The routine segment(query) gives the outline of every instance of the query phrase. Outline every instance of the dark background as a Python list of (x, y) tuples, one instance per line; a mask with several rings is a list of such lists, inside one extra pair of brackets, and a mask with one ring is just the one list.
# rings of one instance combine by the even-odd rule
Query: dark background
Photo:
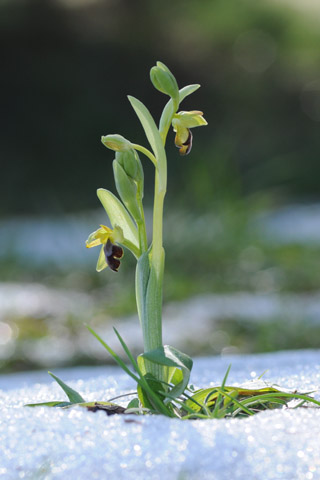
[[(141, 351), (141, 333), (135, 315), (134, 261), (127, 251), (117, 275), (107, 269), (98, 275), (95, 269), (98, 252), (85, 250), (85, 238), (107, 220), (95, 192), (99, 186), (115, 191), (112, 170), (113, 153), (101, 144), (100, 136), (117, 132), (135, 143), (148, 146), (141, 127), (126, 97), (128, 93), (142, 100), (157, 121), (168, 98), (155, 90), (149, 80), (149, 70), (159, 59), (173, 71), (180, 87), (197, 82), (202, 87), (181, 104), (182, 110), (202, 110), (209, 126), (194, 129), (194, 145), (189, 156), (179, 158), (172, 131), (168, 136), (168, 190), (165, 213), (166, 266), (163, 305), (179, 304), (179, 315), (172, 310), (170, 331), (181, 331), (179, 348), (191, 355), (247, 353), (304, 348), (319, 348), (320, 329), (319, 304), (320, 267), (320, 8), (315, 1), (291, 0), (1, 0), (0, 5), (0, 121), (0, 366), (4, 371), (108, 362), (108, 358), (91, 341), (83, 323), (107, 330), (107, 341), (112, 341), (112, 325), (118, 326), (135, 354)], [(145, 171), (145, 204), (148, 221), (151, 217), (154, 166), (141, 155)], [(206, 314), (211, 322), (206, 333), (201, 336), (202, 295), (209, 295), (213, 302)], [(193, 312), (200, 328), (186, 338), (188, 327), (178, 323)], [(229, 310), (239, 300), (239, 309)]]
[(184, 109), (199, 109), (204, 111), (210, 127), (196, 131), (192, 157), (179, 159), (173, 147), (169, 148), (170, 168), (169, 201), (188, 203), (195, 208), (211, 208), (210, 203), (230, 195), (247, 195), (266, 192), (277, 202), (283, 203), (297, 198), (307, 200), (318, 198), (320, 191), (320, 138), (319, 131), (320, 109), (320, 47), (319, 12), (308, 12), (308, 1), (303, 12), (289, 10), (280, 2), (237, 0), (172, 1), (140, 0), (70, 1), (46, 0), (13, 0), (2, 2), (0, 8), (0, 39), (2, 64), (0, 81), (2, 124), (0, 131), (0, 150), (2, 169), (0, 188), (0, 216), (24, 213), (57, 213), (87, 209), (96, 206), (95, 188), (110, 183), (112, 156), (100, 143), (100, 135), (110, 133), (120, 133), (137, 142), (145, 142), (142, 131), (126, 98), (127, 93), (140, 98), (152, 111), (157, 119), (166, 98), (154, 91), (148, 77), (149, 68), (158, 60), (164, 61), (175, 74), (180, 86), (190, 83), (201, 83), (202, 88), (182, 105)]

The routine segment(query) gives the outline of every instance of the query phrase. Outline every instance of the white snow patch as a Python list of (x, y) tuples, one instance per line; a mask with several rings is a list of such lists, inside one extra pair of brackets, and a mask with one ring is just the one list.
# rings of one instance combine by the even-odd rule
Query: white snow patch
[[(0, 478), (5, 480), (28, 479), (60, 479), (73, 478), (79, 480), (116, 478), (118, 480), (127, 479), (205, 480), (244, 479), (267, 480), (276, 479), (315, 480), (320, 478), (320, 410), (314, 408), (291, 410), (266, 411), (248, 419), (179, 421), (159, 416), (134, 417), (135, 423), (127, 423), (124, 416), (107, 417), (102, 411), (94, 414), (78, 408), (67, 410), (43, 408), (25, 408), (24, 403), (64, 399), (64, 393), (42, 371), (23, 374), (0, 376)], [(320, 351), (298, 351), (270, 354), (198, 359), (195, 363), (192, 380), (195, 384), (204, 386), (221, 382), (228, 364), (233, 363), (228, 383), (239, 384), (257, 376), (267, 369), (268, 373), (263, 377), (268, 383), (302, 391), (319, 390), (320, 378)], [(130, 379), (116, 368), (101, 367), (97, 368), (79, 368), (54, 372), (78, 390), (86, 400), (106, 400), (114, 395), (134, 390), (134, 386)], [(319, 391), (314, 394), (320, 400)]]

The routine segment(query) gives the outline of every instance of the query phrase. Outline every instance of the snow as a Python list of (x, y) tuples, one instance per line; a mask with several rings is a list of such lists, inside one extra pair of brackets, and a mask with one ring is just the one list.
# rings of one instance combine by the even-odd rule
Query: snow
[[(145, 479), (188, 480), (261, 479), (315, 480), (320, 478), (320, 410), (313, 408), (288, 409), (263, 412), (246, 419), (180, 421), (159, 416), (127, 417), (122, 415), (106, 416), (104, 412), (91, 413), (79, 407), (67, 410), (55, 408), (24, 408), (25, 403), (64, 399), (64, 393), (44, 371), (0, 376), (0, 478), (5, 480), (28, 479), (66, 479), (73, 478), (77, 480), (106, 479)], [(305, 392), (319, 389), (320, 379), (320, 351), (309, 350), (256, 355), (202, 358), (195, 361), (192, 379), (194, 384), (204, 386), (220, 383), (227, 367), (232, 363), (228, 384), (240, 384), (251, 379), (255, 379), (267, 369), (264, 378), (266, 382)], [(128, 377), (115, 367), (59, 369), (55, 373), (79, 391), (86, 400), (106, 400), (121, 393), (134, 391), (134, 385)], [(318, 390), (314, 395), (320, 400), (320, 394)]]
[[(62, 271), (69, 271), (70, 267), (79, 265), (91, 267), (95, 264), (97, 256), (95, 249), (85, 251), (84, 243), (90, 232), (96, 229), (101, 222), (109, 223), (102, 209), (92, 211), (55, 217), (28, 216), (15, 217), (0, 220), (0, 259), (7, 258), (14, 259), (26, 266), (48, 266), (48, 262)], [(252, 218), (249, 225), (252, 233), (257, 233), (267, 238), (268, 242), (285, 244), (293, 242), (304, 245), (319, 245), (320, 239), (320, 203), (312, 204), (294, 204), (274, 210), (261, 212)], [(206, 213), (200, 217), (181, 211), (166, 212), (165, 228), (169, 235), (167, 239), (168, 243), (185, 244), (190, 241), (193, 248), (193, 236), (185, 237), (191, 223), (204, 244), (211, 244), (216, 235), (220, 233), (223, 228), (216, 216), (210, 213)], [(152, 223), (151, 217), (152, 213), (148, 208), (145, 212), (148, 226)]]

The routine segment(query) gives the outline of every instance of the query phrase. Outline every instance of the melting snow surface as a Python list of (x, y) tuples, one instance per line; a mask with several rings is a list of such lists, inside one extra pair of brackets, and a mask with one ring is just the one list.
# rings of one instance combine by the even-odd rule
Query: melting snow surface
[[(39, 480), (64, 479), (86, 480), (97, 479), (117, 479), (216, 480), (259, 479), (320, 480), (320, 410), (313, 408), (288, 409), (262, 412), (248, 419), (183, 421), (156, 416), (135, 417), (118, 415), (107, 417), (104, 412), (92, 413), (79, 408), (64, 410), (52, 408), (23, 408), (24, 403), (64, 399), (64, 394), (48, 375), (43, 372), (33, 372), (29, 374), (0, 375), (0, 479), (8, 480), (25, 479)], [(267, 369), (264, 379), (269, 383), (301, 391), (319, 390), (313, 395), (320, 400), (320, 351), (298, 351), (259, 355), (204, 358), (195, 361), (192, 380), (195, 385), (204, 386), (221, 382), (228, 364), (232, 363), (228, 384), (240, 384), (257, 377)], [(117, 368), (99, 367), (56, 371), (55, 373), (80, 392), (86, 400), (106, 400), (121, 393), (134, 391), (134, 387), (130, 379)]]

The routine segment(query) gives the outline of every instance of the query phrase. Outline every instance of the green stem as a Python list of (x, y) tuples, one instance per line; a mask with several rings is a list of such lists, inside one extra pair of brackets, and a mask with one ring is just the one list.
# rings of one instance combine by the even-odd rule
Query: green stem
[[(163, 211), (167, 182), (167, 161), (165, 152), (156, 159), (150, 151), (139, 145), (133, 145), (133, 148), (140, 151), (146, 155), (151, 159), (155, 166), (154, 202), (153, 211), (153, 231), (152, 246), (149, 253), (144, 254), (138, 264), (137, 271), (137, 305), (143, 332), (144, 348), (144, 352), (155, 350), (163, 345), (162, 338), (162, 303), (163, 281), (164, 264), (165, 256), (163, 246)], [(147, 372), (153, 374), (159, 381), (166, 381), (166, 367), (146, 360), (145, 366)], [(168, 125), (165, 124), (162, 139), (163, 145), (165, 145), (166, 137), (172, 118), (168, 118)], [(142, 244), (140, 239), (141, 250), (143, 249)]]
[[(144, 351), (147, 352), (158, 348), (163, 345), (162, 338), (162, 302), (163, 282), (164, 262), (165, 256), (163, 246), (163, 211), (164, 199), (166, 191), (166, 178), (162, 179), (162, 189), (160, 186), (159, 172), (156, 168), (155, 175), (155, 187), (154, 198), (153, 221), (153, 238), (152, 247), (150, 255), (150, 272), (145, 302), (146, 308), (146, 318), (144, 324)], [(166, 381), (165, 367), (161, 365), (146, 361), (146, 369), (161, 381)], [(163, 170), (166, 175), (166, 163)], [(165, 156), (163, 161), (167, 162)]]
[(141, 254), (142, 254), (148, 250), (147, 236), (146, 231), (146, 227), (145, 220), (144, 211), (142, 203), (142, 199), (140, 195), (139, 198), (138, 202), (141, 216), (141, 220), (137, 223), (138, 228), (139, 240)]
[[(145, 309), (144, 313), (145, 317), (143, 322), (144, 352), (148, 352), (156, 349), (162, 346), (162, 299), (163, 281), (164, 259), (164, 250), (162, 249), (156, 268), (154, 264), (153, 247), (149, 256), (149, 274), (145, 296)], [(165, 367), (159, 364), (156, 364), (146, 360), (146, 370), (152, 374), (160, 381), (166, 381), (165, 371)]]
[(163, 245), (163, 212), (164, 200), (166, 192), (166, 189), (159, 190), (159, 175), (156, 169), (155, 178), (154, 207), (153, 212), (153, 231), (152, 254), (152, 263), (157, 273), (160, 273), (162, 267)]
[(132, 144), (132, 147), (136, 150), (141, 152), (145, 155), (151, 160), (155, 167), (157, 167), (157, 160), (156, 158), (149, 150), (142, 146), (137, 144)]

